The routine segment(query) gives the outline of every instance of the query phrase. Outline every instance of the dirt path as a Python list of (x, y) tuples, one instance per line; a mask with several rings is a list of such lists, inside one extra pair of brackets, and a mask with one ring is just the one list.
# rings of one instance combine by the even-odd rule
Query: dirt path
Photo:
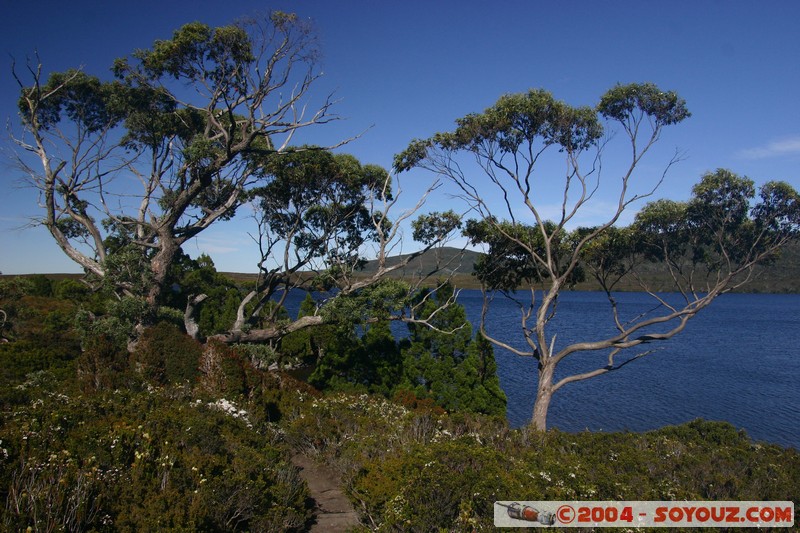
[(344, 532), (360, 524), (357, 515), (349, 501), (341, 489), (339, 477), (330, 469), (324, 465), (320, 465), (304, 454), (298, 454), (292, 457), (292, 463), (300, 469), (300, 474), (307, 484), (312, 497), (316, 503), (316, 523), (312, 525), (310, 532)]

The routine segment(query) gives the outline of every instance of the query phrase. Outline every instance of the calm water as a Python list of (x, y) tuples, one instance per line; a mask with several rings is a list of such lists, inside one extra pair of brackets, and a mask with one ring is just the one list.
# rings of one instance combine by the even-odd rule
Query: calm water
[[(567, 384), (553, 396), (547, 425), (569, 431), (591, 430), (595, 431), (646, 430), (699, 418), (727, 421), (747, 431), (751, 438), (800, 448), (800, 295), (765, 295), (731, 294), (719, 298), (689, 322), (685, 331), (667, 341), (648, 345), (659, 350), (617, 371), (589, 380)], [(612, 331), (608, 301), (602, 293), (573, 292), (563, 293), (552, 331), (557, 332), (556, 349), (570, 341), (587, 340)], [(537, 378), (535, 361), (496, 348), (501, 384), (508, 397), (508, 418), (511, 425), (519, 426), (528, 422), (531, 416)], [(519, 312), (512, 302), (499, 297), (493, 302), (487, 326), (489, 332), (517, 347), (522, 347)], [(560, 364), (557, 377), (597, 368), (605, 363), (606, 353), (572, 355)], [(618, 294), (621, 311), (631, 318), (653, 307), (653, 298), (641, 293)], [(471, 320), (478, 323), (481, 301), (481, 292), (464, 290), (459, 297)]]
[[(727, 421), (747, 431), (751, 438), (800, 448), (800, 295), (763, 295), (734, 294), (722, 296), (691, 320), (684, 331), (668, 341), (646, 345), (658, 351), (617, 371), (589, 380), (567, 384), (554, 395), (548, 417), (548, 426), (568, 431), (591, 431), (647, 430), (700, 418)], [(557, 333), (556, 350), (569, 342), (595, 339), (613, 332), (609, 304), (601, 292), (568, 292), (562, 294), (557, 316), (549, 331)], [(507, 419), (514, 428), (526, 424), (531, 418), (537, 379), (535, 361), (495, 347), (500, 382), (508, 398)], [(492, 304), (487, 328), (490, 333), (514, 346), (523, 347), (518, 309), (514, 303), (499, 296)], [(606, 352), (575, 354), (560, 364), (556, 378), (605, 365)], [(654, 307), (654, 299), (643, 293), (620, 293), (618, 299), (623, 318), (632, 318)], [(474, 325), (479, 320), (482, 298), (479, 290), (462, 290), (459, 299)], [(287, 306), (292, 313), (299, 304), (299, 299)]]

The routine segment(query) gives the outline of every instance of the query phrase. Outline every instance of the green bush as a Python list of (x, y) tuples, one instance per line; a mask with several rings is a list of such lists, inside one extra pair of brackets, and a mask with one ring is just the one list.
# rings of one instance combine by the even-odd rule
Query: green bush
[(107, 389), (113, 390), (126, 384), (129, 367), (129, 355), (126, 350), (117, 343), (115, 339), (107, 335), (99, 335), (88, 340), (84, 351), (76, 360), (77, 377), (83, 392), (89, 392)]
[(180, 383), (194, 383), (199, 374), (198, 365), (203, 350), (200, 344), (182, 332), (172, 323), (162, 322), (156, 325), (146, 329), (141, 336), (132, 355), (132, 360), (136, 369), (147, 379), (157, 384)]
[(248, 361), (240, 355), (238, 351), (218, 341), (213, 340), (204, 345), (200, 359), (199, 367), (200, 377), (199, 382), (202, 389), (207, 393), (215, 397), (222, 396), (226, 397), (247, 395), (250, 389), (248, 376), (253, 374), (254, 370)]
[(87, 285), (78, 281), (71, 279), (63, 279), (55, 282), (51, 282), (52, 286), (53, 294), (57, 299), (68, 300), (75, 302), (83, 302), (89, 299), (91, 295), (91, 291)]
[(0, 279), (0, 300), (13, 300), (18, 299), (25, 295), (31, 294), (33, 288), (33, 284), (28, 278), (21, 276), (7, 276)]
[[(408, 323), (409, 338), (398, 341), (394, 338), (388, 320), (374, 321), (357, 329), (351, 322), (296, 332), (281, 341), (280, 350), (284, 355), (317, 362), (308, 380), (311, 384), (323, 390), (378, 393), (390, 398), (399, 392), (408, 393), (419, 399), (427, 399), (449, 412), (463, 411), (505, 417), (507, 399), (500, 386), (492, 344), (480, 335), (474, 338), (463, 306), (452, 302), (455, 290), (447, 282), (432, 293), (426, 290), (417, 293), (412, 302), (418, 316), (429, 320), (429, 324)], [(313, 302), (308, 295), (299, 316), (313, 312)], [(345, 300), (336, 304), (343, 309), (352, 311)], [(364, 334), (360, 338), (354, 334), (358, 329)]]
[(306, 383), (282, 372), (263, 372), (255, 371), (247, 375), (251, 387), (249, 393), (250, 412), (254, 425), (281, 422), (283, 426), (287, 420), (292, 421), (307, 409), (308, 400), (321, 397), (321, 393)]
[(112, 339), (121, 346), (126, 346), (133, 339), (136, 325), (142, 323), (149, 311), (147, 303), (144, 299), (125, 296), (119, 299), (114, 298), (99, 302), (95, 302), (93, 311), (83, 306), (75, 313), (74, 326), (84, 343), (97, 336), (106, 336)]
[(47, 297), (53, 297), (53, 284), (49, 278), (41, 274), (36, 274), (34, 275), (26, 276), (30, 283), (30, 288), (27, 294), (32, 296)]
[(25, 340), (0, 344), (0, 385), (10, 387), (24, 381), (27, 375), (35, 372), (47, 370), (58, 371), (66, 371), (80, 352), (77, 343), (63, 342), (48, 343), (44, 340)]
[(514, 462), (496, 450), (477, 445), (473, 439), (463, 439), (435, 443), (415, 447), (398, 456), (367, 462), (354, 484), (352, 494), (363, 506), (365, 513), (371, 518), (377, 518), (383, 528), (425, 532), (442, 529), (453, 530), (473, 530), (477, 528), (490, 528), (493, 523), (493, 503), (497, 500), (507, 499), (512, 495), (523, 495), (523, 485), (514, 474)]
[(48, 297), (23, 295), (18, 298), (0, 299), (0, 306), (7, 314), (7, 322), (4, 327), (4, 335), (11, 341), (19, 339), (28, 339), (43, 343), (57, 343), (63, 341), (72, 341), (78, 338), (72, 326), (77, 307), (71, 302)]

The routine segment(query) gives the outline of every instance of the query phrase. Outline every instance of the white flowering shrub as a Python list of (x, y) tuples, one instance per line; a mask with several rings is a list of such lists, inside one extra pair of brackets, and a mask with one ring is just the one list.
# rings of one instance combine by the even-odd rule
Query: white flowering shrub
[(232, 402), (223, 398), (213, 402), (207, 403), (208, 407), (222, 412), (235, 419), (241, 420), (250, 428), (254, 427), (250, 422), (248, 413), (245, 409), (241, 409)]

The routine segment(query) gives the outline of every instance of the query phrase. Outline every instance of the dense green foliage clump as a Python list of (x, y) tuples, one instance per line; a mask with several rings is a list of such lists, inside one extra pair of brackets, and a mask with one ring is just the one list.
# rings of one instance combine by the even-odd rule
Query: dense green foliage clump
[(0, 390), (0, 403), (5, 403), (24, 396), (23, 391), (12, 386), (20, 384), (30, 374), (47, 370), (60, 377), (72, 374), (72, 361), (81, 353), (80, 336), (72, 326), (79, 304), (75, 301), (53, 298), (52, 294), (59, 291), (60, 285), (73, 285), (69, 279), (56, 284), (55, 292), (52, 282), (43, 276), (28, 278), (10, 278), (0, 282), (0, 308), (3, 312), (0, 337), (8, 342), (0, 342), (0, 379), (4, 385)]
[[(500, 387), (492, 345), (480, 335), (474, 337), (463, 306), (454, 302), (454, 288), (445, 283), (434, 291), (422, 290), (409, 304), (422, 322), (408, 323), (408, 338), (396, 338), (387, 319), (365, 324), (363, 335), (358, 336), (352, 324), (327, 325), (312, 331), (295, 332), (282, 340), (281, 349), (294, 356), (314, 360), (316, 364), (308, 382), (321, 389), (330, 390), (379, 393), (405, 402), (428, 401), (449, 412), (460, 411), (505, 417), (506, 396)], [(301, 307), (300, 316), (313, 313), (313, 302), (309, 296)]]

